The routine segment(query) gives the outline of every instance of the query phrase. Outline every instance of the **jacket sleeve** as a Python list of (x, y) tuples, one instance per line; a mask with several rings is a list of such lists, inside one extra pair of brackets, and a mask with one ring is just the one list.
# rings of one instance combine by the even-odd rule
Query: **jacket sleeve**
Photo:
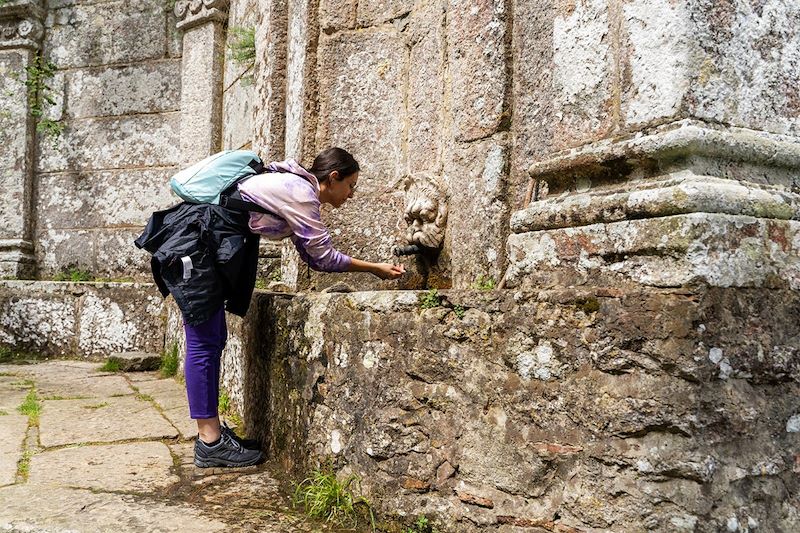
[(327, 229), (321, 220), (319, 202), (315, 200), (308, 200), (283, 206), (280, 214), (287, 222), (291, 228), (293, 233), (290, 237), (300, 256), (313, 270), (328, 272), (343, 272), (348, 270), (351, 263), (351, 258), (335, 249), (332, 244), (332, 239)]

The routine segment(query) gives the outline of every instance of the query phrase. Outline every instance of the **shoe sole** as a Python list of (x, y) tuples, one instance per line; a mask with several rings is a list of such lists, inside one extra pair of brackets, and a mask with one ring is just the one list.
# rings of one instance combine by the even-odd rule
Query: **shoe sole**
[(251, 461), (245, 462), (236, 462), (218, 459), (206, 461), (199, 460), (195, 458), (194, 461), (194, 465), (201, 468), (223, 467), (227, 468), (246, 467), (258, 464), (264, 457), (259, 457)]

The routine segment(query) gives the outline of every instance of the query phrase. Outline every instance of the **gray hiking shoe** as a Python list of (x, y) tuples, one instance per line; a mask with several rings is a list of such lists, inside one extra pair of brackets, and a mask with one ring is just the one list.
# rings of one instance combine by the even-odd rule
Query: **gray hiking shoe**
[(227, 432), (222, 432), (219, 441), (215, 445), (211, 446), (205, 443), (198, 437), (195, 442), (195, 449), (194, 464), (198, 467), (204, 468), (211, 467), (242, 467), (254, 465), (260, 462), (263, 458), (263, 454), (257, 450), (250, 450), (241, 445), (238, 441), (234, 439)]
[(222, 422), (220, 429), (222, 433), (226, 433), (232, 438), (237, 441), (245, 448), (251, 450), (260, 450), (261, 446), (259, 441), (255, 439), (250, 439), (242, 438), (236, 435), (234, 431), (228, 426), (226, 422)]

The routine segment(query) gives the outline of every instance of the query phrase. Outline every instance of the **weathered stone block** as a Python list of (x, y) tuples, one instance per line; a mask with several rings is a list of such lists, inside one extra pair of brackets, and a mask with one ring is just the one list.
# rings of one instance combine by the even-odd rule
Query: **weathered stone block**
[(108, 171), (92, 171), (80, 173), (39, 174), (39, 190), (45, 194), (39, 194), (36, 209), (39, 214), (38, 223), (40, 229), (81, 228), (93, 228), (127, 226), (143, 226), (152, 212), (179, 202), (178, 198), (169, 190), (168, 179), (177, 169)]
[(254, 112), (253, 125), (254, 130), (253, 147), (265, 160), (280, 160), (285, 156), (286, 106), (286, 73), (288, 42), (287, 30), (288, 0), (263, 0), (257, 4), (257, 18), (255, 39), (256, 59), (253, 73), (255, 82)]
[(0, 485), (10, 485), (14, 483), (16, 476), (18, 463), (22, 456), (22, 449), (26, 437), (26, 433), (28, 426), (28, 416), (10, 413), (23, 402), (24, 396), (19, 403), (12, 407), (8, 407), (8, 413), (3, 416), (3, 431), (0, 437)]
[(331, 32), (344, 29), (353, 29), (356, 25), (356, 12), (357, 0), (320, 0), (319, 8), (320, 14), (320, 29), (327, 32)]
[(251, 80), (240, 78), (223, 92), (223, 120), (222, 149), (239, 149), (252, 143), (252, 126), (253, 112), (252, 101), (254, 93), (254, 88)]
[(0, 170), (13, 170), (21, 173), (25, 170), (25, 156), (28, 139), (28, 109), (25, 84), (25, 70), (33, 56), (29, 50), (0, 50), (0, 93), (4, 96), (0, 101), (0, 141), (4, 148), (0, 153)]
[(125, 372), (136, 372), (157, 370), (160, 366), (161, 362), (161, 355), (157, 353), (153, 353), (136, 351), (128, 352), (116, 352), (109, 355), (107, 361), (111, 363), (116, 363), (120, 371)]
[(32, 53), (27, 50), (0, 50), (0, 94), (4, 94), (0, 101), (0, 144), (3, 148), (0, 152), (0, 217), (0, 239), (30, 239), (29, 231), (32, 213), (30, 208), (32, 159), (29, 148), (32, 139), (31, 132), (32, 120), (29, 116), (29, 110), (24, 70), (32, 59)]
[(124, 66), (73, 70), (68, 75), (68, 89), (70, 96), (66, 110), (71, 118), (79, 118), (140, 113), (152, 113), (178, 111), (180, 107), (180, 61), (174, 60), (163, 61)]
[(508, 201), (512, 208), (522, 205), (529, 183), (527, 170), (531, 163), (552, 151), (555, 129), (559, 121), (556, 115), (553, 79), (553, 30), (555, 17), (553, 1), (521, 0), (514, 5), (512, 48), (514, 71), (512, 90), (513, 119), (511, 123), (511, 130), (515, 141), (512, 146), (510, 161)]
[[(75, 400), (61, 400), (48, 402), (41, 416), (42, 429), (40, 435), (42, 445), (48, 447), (87, 442), (111, 442), (132, 439), (156, 439), (177, 437), (177, 431), (150, 405), (131, 396), (108, 398), (103, 402), (109, 404), (101, 408), (91, 409), (86, 406), (97, 405), (97, 399)], [(81, 418), (82, 424), (73, 423), (76, 418)], [(169, 451), (164, 450), (159, 455)], [(107, 483), (114, 482), (109, 479)]]
[[(135, 229), (112, 229), (98, 230), (94, 232), (96, 257), (92, 272), (98, 277), (117, 278), (131, 278), (139, 280), (151, 280), (150, 267), (150, 253), (135, 247), (133, 242), (141, 233), (142, 228)], [(146, 220), (141, 223), (143, 227)]]
[[(125, 444), (68, 448), (39, 454), (32, 458), (29, 481), (34, 484), (66, 485), (97, 490), (107, 490), (148, 492), (155, 488), (165, 489), (181, 479), (170, 471), (174, 463), (170, 452), (166, 445), (160, 442), (138, 442)], [(95, 407), (99, 414), (106, 407)]]
[(316, 71), (317, 67), (317, 46), (319, 34), (318, 16), (312, 3), (307, 0), (290, 0), (289, 5), (289, 15), (287, 31), (287, 55), (285, 156), (301, 161), (311, 160), (317, 154), (313, 153), (314, 147), (314, 132), (316, 125), (316, 108), (318, 100)]
[(19, 349), (26, 349), (36, 353), (47, 353), (59, 355), (73, 354), (76, 317), (75, 300), (37, 291), (29, 294), (18, 290), (9, 290), (9, 286), (5, 284), (2, 299), (2, 317), (0, 317), (0, 339), (6, 346), (14, 346)]
[(623, 33), (622, 56), (622, 117), (626, 127), (631, 128), (678, 115), (682, 111), (684, 100), (688, 92), (696, 45), (692, 28), (690, 7), (684, 2), (670, 2), (635, 1), (622, 3), (622, 29)]
[(81, 270), (90, 271), (94, 268), (95, 248), (94, 236), (91, 231), (80, 229), (62, 229), (60, 230), (39, 230), (36, 235), (36, 257), (40, 275), (42, 279), (51, 279), (56, 275), (70, 268), (76, 268)]
[(613, 103), (614, 59), (611, 47), (609, 4), (603, 0), (590, 0), (586, 2), (565, 2), (560, 4), (553, 25), (553, 69), (552, 77), (555, 118), (559, 121), (554, 129), (555, 145), (559, 149), (577, 145), (606, 136), (613, 128)]
[[(324, 209), (323, 220), (331, 231), (333, 245), (343, 253), (364, 260), (376, 262), (402, 262), (392, 255), (391, 250), (399, 241), (406, 223), (402, 220), (403, 202), (402, 193), (361, 194), (361, 192), (339, 209)], [(298, 286), (305, 288), (315, 287), (318, 291), (337, 282), (347, 283), (359, 290), (398, 288), (398, 281), (385, 281), (367, 273), (321, 273), (310, 271), (305, 263), (298, 259), (297, 268)]]
[(410, 58), (408, 100), (408, 136), (409, 168), (412, 173), (421, 171), (437, 173), (441, 171), (444, 130), (444, 102), (444, 52), (443, 5), (435, 1), (430, 8), (419, 14), (415, 13), (410, 30), (413, 34)]
[(115, 2), (92, 5), (76, 5), (55, 9), (49, 12), (47, 16), (44, 48), (48, 59), (52, 61), (60, 68), (66, 68), (138, 61), (164, 57), (166, 50), (166, 6), (161, 2), (154, 0), (146, 0), (142, 2)]
[(772, 0), (755, 3), (717, 2), (704, 0), (691, 3), (693, 25), (691, 27), (697, 50), (691, 74), (691, 90), (686, 99), (690, 115), (708, 120), (779, 133), (800, 135), (800, 95), (797, 88), (800, 84), (800, 22), (800, 7), (797, 3)]
[(415, 4), (415, 0), (358, 0), (357, 15), (358, 25), (364, 27), (378, 25), (406, 15), (411, 11)]
[(189, 163), (200, 160), (218, 151), (222, 130), (221, 126), (222, 112), (222, 88), (219, 82), (223, 75), (224, 45), (224, 33), (221, 23), (213, 22), (191, 28), (184, 33), (181, 77), (180, 150), (182, 163)]
[(451, 0), (448, 5), (447, 27), (448, 63), (450, 68), (453, 111), (456, 139), (462, 141), (469, 141), (488, 136), (497, 131), (503, 118), (508, 77), (506, 40), (509, 12), (505, 0)]
[(359, 179), (359, 192), (374, 193), (392, 187), (393, 180), (399, 178), (403, 167), (402, 143), (404, 126), (403, 120), (404, 112), (403, 75), (408, 59), (403, 41), (395, 32), (371, 31), (352, 33), (340, 33), (328, 38), (321, 37), (319, 54), (320, 112), (317, 145), (320, 149), (331, 146), (340, 146), (351, 151), (364, 169)]
[(509, 211), (505, 198), (508, 162), (508, 141), (502, 136), (457, 148), (452, 168), (459, 170), (450, 177), (450, 193), (447, 235), (453, 282), (455, 288), (467, 288), (483, 277), (492, 279), (498, 284), (503, 274), (505, 262), (505, 241), (507, 237), (507, 223)]
[(69, 283), (5, 281), (0, 292), (0, 342), (36, 353), (55, 355), (73, 355), (100, 360), (113, 351), (134, 350), (160, 352), (163, 347), (162, 298), (154, 291), (144, 291), (143, 287), (153, 287), (148, 284), (100, 283)]
[(47, 139), (39, 139), (40, 157), (38, 161), (38, 170), (42, 172), (85, 171), (90, 170), (156, 166), (176, 166), (179, 161), (179, 113), (156, 114), (114, 118), (102, 118), (71, 121), (56, 147)]
[(510, 286), (544, 286), (584, 284), (590, 279), (597, 283), (641, 283), (647, 285), (673, 287), (696, 282), (725, 287), (767, 287), (783, 285), (796, 289), (800, 288), (800, 262), (797, 258), (797, 250), (800, 245), (800, 225), (796, 221), (767, 219), (733, 215), (696, 213), (691, 214), (534, 232), (511, 235), (508, 240), (509, 269), (507, 278)]

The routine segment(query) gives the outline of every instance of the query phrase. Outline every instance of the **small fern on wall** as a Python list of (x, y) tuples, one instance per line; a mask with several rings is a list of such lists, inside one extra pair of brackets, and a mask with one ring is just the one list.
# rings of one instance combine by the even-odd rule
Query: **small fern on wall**
[(255, 28), (232, 27), (228, 30), (230, 38), (228, 45), (228, 58), (244, 70), (249, 70), (254, 66), (256, 54), (255, 51)]

